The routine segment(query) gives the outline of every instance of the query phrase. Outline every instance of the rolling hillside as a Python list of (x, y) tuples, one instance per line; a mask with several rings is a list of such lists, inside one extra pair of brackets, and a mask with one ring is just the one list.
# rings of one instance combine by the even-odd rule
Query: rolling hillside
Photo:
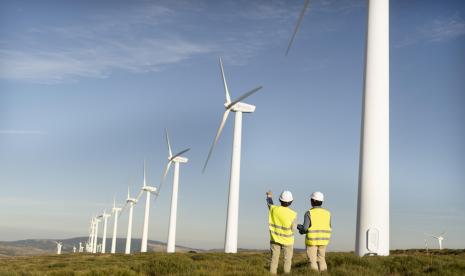
[[(23, 240), (7, 242), (0, 242), (0, 256), (30, 256), (37, 255), (52, 254), (56, 252), (56, 247), (55, 240), (45, 239), (30, 239), (26, 240)], [(72, 253), (74, 244), (78, 248), (79, 242), (83, 242), (83, 244), (87, 241), (87, 237), (79, 237), (75, 238), (60, 240), (56, 240), (63, 243), (62, 253)], [(157, 241), (148, 240), (148, 252), (164, 252), (167, 244)], [(117, 239), (116, 251), (120, 253), (124, 252), (126, 239), (122, 238)], [(131, 244), (132, 252), (140, 252), (141, 239), (133, 239)], [(198, 251), (199, 250), (181, 246), (177, 246), (176, 250), (179, 252)], [(107, 253), (110, 249), (111, 245), (111, 239), (107, 239)]]

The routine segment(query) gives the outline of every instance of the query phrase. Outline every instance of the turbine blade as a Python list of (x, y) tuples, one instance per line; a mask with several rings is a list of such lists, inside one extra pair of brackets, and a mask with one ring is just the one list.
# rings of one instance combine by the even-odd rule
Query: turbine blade
[(448, 231), (443, 231), (445, 232), (443, 232), (438, 236), (442, 236)]
[(126, 202), (126, 203), (123, 207), (120, 213), (119, 214), (118, 218), (121, 217), (121, 216), (124, 212), (129, 204)]
[(205, 172), (206, 168), (213, 151), (215, 146), (217, 143), (223, 129), (226, 121), (230, 112), (230, 109), (227, 109), (224, 113), (224, 114), (221, 121), (214, 140), (209, 152), (208, 156), (204, 165), (202, 172)]
[(137, 196), (135, 202), (136, 200), (136, 204), (138, 202), (143, 193), (143, 190), (141, 190)]
[(221, 72), (224, 88), (225, 91), (226, 103), (230, 104), (231, 100), (227, 84), (225, 76), (224, 71), (223, 65), (221, 57), (219, 59)]
[(165, 181), (170, 168), (172, 163), (172, 161), (169, 161), (166, 166), (165, 169), (162, 179), (157, 191), (157, 196), (159, 195), (161, 188), (163, 185)]
[(172, 161), (169, 161), (166, 166), (165, 169), (162, 179), (160, 186), (160, 188), (163, 183), (164, 183), (170, 168), (172, 163)]
[(144, 158), (143, 171), (143, 187), (147, 186), (146, 185), (146, 161)]
[(301, 11), (295, 28), (287, 49), (285, 55), (287, 56), (289, 52), (294, 40), (302, 22), (307, 8), (309, 4), (310, 0), (305, 0), (304, 6), (303, 7)]
[(116, 208), (116, 205), (115, 194), (114, 196), (113, 200), (114, 198), (113, 203), (113, 208)]
[(176, 157), (180, 156), (185, 153), (189, 151), (191, 149), (189, 148), (187, 149), (186, 149), (178, 153), (171, 158), (171, 160), (175, 159)]
[(169, 158), (173, 157), (172, 156), (172, 152), (169, 136), (168, 131), (165, 127), (165, 132), (166, 140), (168, 148), (169, 154)]
[(244, 94), (230, 103), (227, 107), (229, 109), (239, 102), (250, 96), (255, 93), (261, 89), (262, 89), (262, 86), (259, 86), (248, 92)]

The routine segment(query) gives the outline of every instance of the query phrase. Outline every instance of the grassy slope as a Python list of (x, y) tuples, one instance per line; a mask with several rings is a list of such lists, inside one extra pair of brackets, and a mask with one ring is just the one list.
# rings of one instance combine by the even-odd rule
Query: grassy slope
[[(0, 258), (0, 275), (139, 275), (267, 275), (269, 253), (260, 252), (248, 252), (234, 255), (218, 253), (185, 253), (173, 254), (157, 253), (137, 254), (129, 256), (121, 255), (109, 255), (67, 254), (59, 256), (18, 257)], [(410, 250), (412, 251), (395, 251), (390, 257), (375, 257), (359, 258), (350, 253), (329, 253), (327, 259), (330, 275), (418, 275), (422, 274), (437, 275), (465, 275), (465, 250), (446, 250), (429, 255), (420, 251)], [(306, 259), (304, 253), (299, 252), (294, 255), (293, 275), (319, 275), (315, 273), (308, 273)]]

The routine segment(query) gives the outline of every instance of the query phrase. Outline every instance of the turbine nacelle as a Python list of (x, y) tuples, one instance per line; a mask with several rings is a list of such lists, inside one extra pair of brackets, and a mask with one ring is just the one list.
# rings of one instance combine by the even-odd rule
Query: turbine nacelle
[(224, 104), (227, 110), (228, 109), (229, 109), (234, 112), (251, 113), (255, 112), (256, 106), (249, 104), (241, 102), (239, 102), (230, 107), (230, 104), (226, 103)]
[(137, 199), (135, 198), (127, 198), (126, 201), (128, 204), (136, 204), (137, 203)]
[(167, 159), (173, 162), (182, 163), (187, 163), (189, 159), (185, 157), (179, 156), (174, 157), (176, 158), (169, 158)]
[(156, 187), (148, 186), (143, 186), (142, 189), (142, 191), (154, 193), (157, 192), (157, 188)]

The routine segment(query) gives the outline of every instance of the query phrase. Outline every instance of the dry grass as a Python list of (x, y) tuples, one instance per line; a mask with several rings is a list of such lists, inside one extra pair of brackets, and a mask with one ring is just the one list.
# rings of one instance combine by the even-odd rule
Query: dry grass
[[(234, 255), (218, 253), (181, 253), (173, 254), (157, 253), (137, 254), (128, 256), (119, 254), (113, 255), (67, 254), (59, 256), (16, 257), (0, 258), (0, 275), (267, 275), (269, 254), (262, 252), (247, 252)], [(394, 251), (390, 257), (375, 257), (359, 258), (350, 253), (328, 253), (327, 260), (329, 268), (328, 275), (465, 275), (465, 250), (444, 250), (440, 252), (436, 251), (429, 255), (420, 250), (409, 250), (407, 251)], [(307, 264), (304, 253), (296, 252), (294, 258), (293, 275), (318, 275), (307, 270)]]

